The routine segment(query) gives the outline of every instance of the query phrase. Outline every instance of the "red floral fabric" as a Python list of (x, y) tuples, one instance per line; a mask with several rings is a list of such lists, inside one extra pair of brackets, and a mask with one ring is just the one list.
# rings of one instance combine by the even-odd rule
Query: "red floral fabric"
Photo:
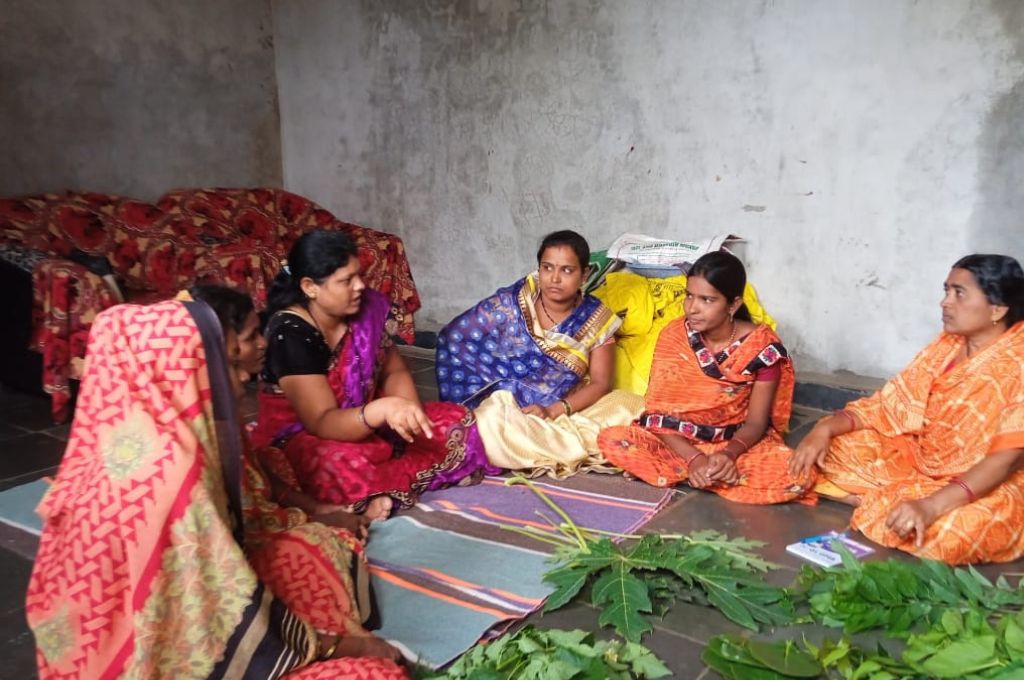
[(99, 312), (115, 303), (114, 296), (100, 277), (66, 258), (75, 250), (108, 258), (127, 300), (144, 304), (162, 299), (194, 283), (221, 283), (248, 290), (258, 308), (265, 306), (268, 286), (280, 267), (281, 261), (299, 235), (313, 228), (340, 228), (355, 238), (368, 285), (387, 295), (392, 302), (387, 331), (411, 342), (414, 334), (413, 314), (421, 305), (400, 238), (337, 220), (331, 213), (297, 194), (275, 189), (198, 189), (169, 192), (154, 205), (131, 198), (98, 193), (43, 194), (0, 200), (0, 248), (5, 242), (48, 253), (54, 257), (39, 264), (33, 273), (34, 304), (32, 349), (44, 354), (43, 389), (51, 395), (54, 418), (60, 423), (69, 416), (70, 381), (81, 377), (85, 345), (92, 321)]
[(331, 213), (308, 199), (290, 192), (274, 189), (216, 189), (188, 189), (169, 192), (158, 200), (158, 206), (167, 214), (181, 217), (188, 222), (205, 221), (205, 237), (219, 242), (242, 244), (259, 252), (266, 282), (272, 281), (293, 243), (301, 234), (316, 228), (339, 229), (349, 234), (356, 242), (366, 284), (389, 298), (392, 303), (387, 326), (389, 334), (398, 335), (408, 342), (412, 342), (415, 330), (413, 315), (422, 305), (412, 277), (402, 240), (396, 236), (339, 220)]

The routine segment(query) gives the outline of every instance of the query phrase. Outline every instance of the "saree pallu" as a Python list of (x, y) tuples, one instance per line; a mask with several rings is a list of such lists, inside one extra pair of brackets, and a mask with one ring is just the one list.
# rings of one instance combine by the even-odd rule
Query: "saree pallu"
[(787, 472), (791, 451), (782, 440), (791, 412), (795, 375), (786, 350), (778, 337), (768, 326), (761, 325), (715, 357), (704, 345), (699, 333), (689, 331), (684, 318), (666, 326), (659, 339), (655, 352), (645, 412), (634, 425), (604, 429), (599, 435), (598, 442), (606, 460), (654, 486), (671, 486), (688, 479), (688, 466), (655, 435), (660, 432), (683, 436), (695, 448), (708, 455), (723, 450), (746, 418), (751, 393), (759, 370), (779, 364), (780, 376), (771, 415), (771, 423), (764, 436), (736, 460), (741, 479), (737, 485), (715, 485), (708, 489), (732, 501), (756, 504), (768, 504), (798, 500), (812, 504), (817, 498)]
[(41, 678), (171, 677), (176, 678), (278, 678), (298, 669), (296, 677), (349, 678), (363, 671), (364, 659), (347, 659), (309, 666), (317, 650), (314, 632), (270, 593), (250, 566), (239, 541), (241, 525), (240, 432), (228, 379), (223, 340), (213, 313), (206, 305), (171, 301), (145, 307), (124, 304), (100, 313), (91, 331), (85, 370), (69, 443), (56, 480), (37, 509), (45, 523), (27, 594), (26, 613), (37, 642), (37, 658)]
[(520, 406), (535, 404), (547, 406), (566, 396), (588, 373), (590, 351), (613, 337), (621, 322), (603, 303), (591, 296), (585, 296), (568, 317), (555, 327), (546, 330), (541, 327), (535, 305), (539, 295), (537, 277), (534, 273), (495, 293), (455, 318), (440, 331), (438, 338), (436, 372), (440, 397), (475, 407), (493, 390), (508, 390)]
[[(345, 442), (320, 438), (305, 431), (287, 398), (276, 385), (264, 385), (258, 396), (258, 419), (252, 442), (258, 447), (276, 446), (284, 452), (294, 470), (297, 487), (320, 502), (361, 507), (373, 496), (388, 495), (405, 507), (411, 506), (420, 493), (481, 475), (489, 469), (472, 413), (462, 406), (441, 402), (424, 403), (424, 412), (434, 424), (432, 440), (420, 434), (409, 444), (385, 426), (360, 441)], [(386, 356), (384, 323), (389, 309), (386, 297), (366, 288), (360, 310), (349, 323), (350, 331), (328, 370), (327, 379), (341, 409), (357, 407), (373, 400), (381, 367)]]
[(1024, 556), (1024, 470), (1015, 473), (987, 495), (941, 516), (927, 529), (922, 548), (916, 548), (914, 535), (904, 541), (884, 526), (888, 514), (900, 501), (924, 498), (948, 485), (950, 477), (963, 474), (993, 452), (1024, 448), (1024, 323), (1018, 323), (990, 346), (947, 371), (948, 366), (962, 349), (964, 337), (943, 333), (877, 393), (846, 406), (863, 428), (833, 439), (822, 468), (823, 476), (842, 490), (861, 495), (861, 504), (853, 513), (852, 525), (880, 544), (951, 563), (1005, 562)]

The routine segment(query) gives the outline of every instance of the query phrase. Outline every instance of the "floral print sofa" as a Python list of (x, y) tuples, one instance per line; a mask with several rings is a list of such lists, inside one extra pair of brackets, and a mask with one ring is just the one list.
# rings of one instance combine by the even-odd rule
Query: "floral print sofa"
[(71, 381), (80, 377), (89, 328), (97, 313), (117, 302), (113, 289), (85, 265), (106, 259), (127, 302), (147, 302), (169, 297), (195, 282), (222, 283), (248, 290), (258, 309), (265, 305), (267, 289), (296, 237), (313, 228), (341, 229), (354, 237), (368, 285), (391, 297), (389, 331), (411, 343), (414, 332), (413, 314), (421, 306), (401, 238), (339, 220), (334, 215), (304, 197), (278, 189), (213, 188), (174, 190), (152, 204), (125, 197), (93, 193), (43, 194), (0, 200), (0, 259), (31, 274), (32, 308), (30, 349), (42, 354), (42, 387), (51, 396), (54, 417), (59, 423), (70, 415)]

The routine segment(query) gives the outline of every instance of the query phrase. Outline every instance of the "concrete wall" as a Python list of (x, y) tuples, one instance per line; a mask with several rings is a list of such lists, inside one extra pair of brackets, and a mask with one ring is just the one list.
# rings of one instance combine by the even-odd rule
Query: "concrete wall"
[(183, 186), (281, 184), (281, 165), (270, 0), (173, 0), (35, 0), (3, 3), (0, 24), (0, 196), (75, 188), (111, 192), (151, 199), (172, 188)]
[(659, 0), (364, 0), (276, 0), (273, 5), (285, 184), (352, 220), (396, 232), (404, 238), (425, 305), (420, 319), (439, 323), (529, 269), (539, 237), (556, 228), (579, 227), (599, 249), (625, 230), (681, 239), (731, 231), (750, 239), (744, 254), (752, 278), (802, 368), (886, 375), (900, 368), (938, 331), (940, 287), (952, 261), (975, 248), (1024, 256), (1024, 15), (1021, 2), (874, 0)]

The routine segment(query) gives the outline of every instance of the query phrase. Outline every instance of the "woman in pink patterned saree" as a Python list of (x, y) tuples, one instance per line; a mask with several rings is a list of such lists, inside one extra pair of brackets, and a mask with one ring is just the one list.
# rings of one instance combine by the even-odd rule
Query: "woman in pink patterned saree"
[(243, 442), (232, 390), (239, 388), (238, 375), (226, 357), (224, 337), (213, 311), (203, 303), (170, 301), (149, 306), (121, 305), (101, 313), (91, 331), (85, 372), (68, 448), (55, 482), (38, 508), (45, 524), (27, 595), (27, 618), (36, 638), (41, 678), (167, 677), (172, 678), (404, 678), (393, 648), (347, 635), (341, 621), (309, 621), (263, 581), (246, 557), (254, 503), (242, 456)]

